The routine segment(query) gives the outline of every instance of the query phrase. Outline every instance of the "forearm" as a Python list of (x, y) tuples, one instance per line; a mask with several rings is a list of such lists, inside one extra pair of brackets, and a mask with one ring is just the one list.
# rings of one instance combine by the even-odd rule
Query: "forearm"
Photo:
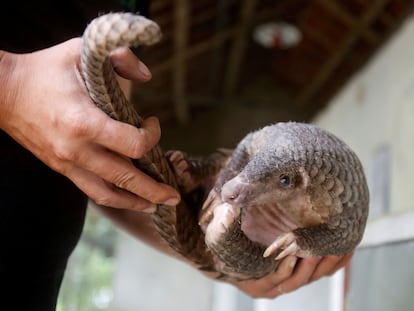
[[(128, 210), (123, 210), (110, 208), (94, 205), (98, 210), (106, 216), (120, 228), (139, 240), (170, 257), (172, 257), (188, 264), (195, 268), (199, 268), (196, 264), (174, 251), (160, 236), (155, 227), (150, 214)], [(218, 276), (216, 273), (209, 273), (199, 270), (203, 274), (208, 277), (214, 279)]]
[(110, 208), (102, 206), (94, 205), (100, 212), (106, 216), (120, 228), (136, 238), (163, 253), (177, 258), (184, 261), (185, 259), (169, 247), (167, 243), (161, 238), (155, 227), (150, 214), (128, 210), (123, 210)]

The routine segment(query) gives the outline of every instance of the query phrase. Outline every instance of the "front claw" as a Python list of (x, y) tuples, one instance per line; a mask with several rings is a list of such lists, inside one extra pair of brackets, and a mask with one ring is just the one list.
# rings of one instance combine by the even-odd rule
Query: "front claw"
[(295, 234), (293, 232), (289, 232), (278, 237), (273, 243), (268, 246), (263, 255), (265, 258), (280, 251), (275, 260), (279, 260), (290, 255), (297, 256), (304, 255), (297, 243)]
[(194, 180), (190, 170), (191, 166), (187, 158), (187, 156), (184, 152), (175, 150), (171, 150), (166, 152), (165, 156), (170, 163), (173, 170), (175, 174), (177, 182), (179, 186), (183, 193), (188, 193), (198, 186)]

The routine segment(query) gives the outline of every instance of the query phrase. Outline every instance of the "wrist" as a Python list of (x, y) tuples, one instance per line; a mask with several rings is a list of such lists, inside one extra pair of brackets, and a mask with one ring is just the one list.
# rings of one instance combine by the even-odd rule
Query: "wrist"
[(16, 66), (17, 64), (16, 55), (5, 51), (0, 51), (0, 112), (0, 129), (5, 130), (6, 124), (13, 106), (16, 101), (18, 92), (18, 79), (16, 79)]

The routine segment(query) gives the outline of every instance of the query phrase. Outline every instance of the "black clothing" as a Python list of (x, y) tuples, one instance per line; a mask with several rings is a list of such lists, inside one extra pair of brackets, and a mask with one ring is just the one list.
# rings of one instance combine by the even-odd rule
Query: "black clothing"
[(100, 14), (117, 11), (127, 11), (138, 12), (144, 16), (148, 16), (148, 9), (149, 1), (119, 0), (80, 0), (66, 1), (44, 0), (39, 1), (31, 0), (3, 0), (0, 9), (0, 50), (20, 53), (33, 51), (51, 46), (71, 38), (81, 36), (86, 25), (94, 18)]
[[(69, 179), (53, 171), (18, 144), (0, 129), (0, 278), (4, 288), (0, 294), (2, 305), (9, 306), (14, 310), (46, 311), (55, 310), (58, 293), (68, 258), (78, 241), (81, 234), (86, 210), (87, 198)], [(2, 2), (0, 10), (0, 50), (20, 53), (33, 51), (54, 45), (73, 37), (80, 36), (88, 22), (98, 15), (112, 11), (129, 10), (146, 14), (148, 1), (141, 1), (139, 7), (136, 1), (85, 0), (63, 1), (44, 0), (40, 1), (26, 0), (7, 0)], [(129, 7), (122, 6), (121, 2), (127, 3)]]
[(3, 289), (0, 295), (2, 302), (16, 310), (54, 310), (59, 288), (64, 272), (68, 258), (75, 246), (81, 234), (84, 221), (87, 199), (68, 179), (50, 169), (9, 137), (4, 132), (0, 132), (0, 229), (0, 278), (3, 284)]

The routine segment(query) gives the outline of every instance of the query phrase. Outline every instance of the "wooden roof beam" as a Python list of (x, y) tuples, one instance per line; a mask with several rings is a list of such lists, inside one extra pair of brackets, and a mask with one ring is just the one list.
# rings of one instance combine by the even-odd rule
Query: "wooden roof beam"
[(228, 97), (234, 94), (238, 83), (239, 82), (240, 70), (242, 64), (245, 56), (250, 33), (251, 20), (254, 14), (257, 0), (246, 0), (242, 2), (240, 13), (240, 17), (239, 28), (236, 34), (229, 53), (228, 60), (228, 65), (226, 70), (226, 74), (224, 82), (224, 96)]
[[(357, 19), (346, 11), (343, 7), (334, 0), (321, 0), (326, 8), (330, 9), (333, 12), (344, 22), (350, 27), (354, 27), (357, 23)], [(370, 28), (366, 28), (361, 35), (371, 43), (375, 44), (376, 43), (380, 40), (378, 35), (371, 29)]]
[(315, 78), (310, 81), (300, 93), (296, 101), (299, 106), (302, 106), (308, 102), (319, 90), (331, 75), (337, 67), (343, 60), (346, 54), (350, 51), (352, 47), (358, 39), (366, 30), (375, 18), (377, 18), (383, 8), (388, 1), (389, 0), (378, 0), (374, 2), (373, 1), (371, 6), (364, 15), (360, 19), (356, 21), (347, 37), (339, 44), (337, 52), (330, 57), (321, 68)]
[[(230, 39), (237, 32), (237, 27), (233, 26), (209, 38), (204, 40), (199, 43), (187, 48), (182, 57), (187, 60), (215, 47), (217, 45), (222, 44)], [(153, 76), (159, 75), (164, 73), (172, 68), (174, 62), (173, 59), (169, 59), (157, 65), (154, 65), (151, 69)]]
[(185, 56), (187, 48), (189, 33), (189, 0), (176, 0), (174, 3), (174, 47), (173, 72), (172, 70), (173, 78), (174, 105), (176, 116), (180, 124), (184, 124), (188, 122), (189, 116), (189, 112), (188, 103), (186, 97), (186, 84), (187, 66)]
[[(214, 48), (218, 45), (223, 44), (231, 39), (236, 36), (239, 30), (239, 25), (235, 25), (227, 28), (196, 44), (187, 47), (182, 57), (186, 60), (190, 59), (209, 50)], [(277, 8), (273, 10), (265, 9), (255, 13), (250, 22), (249, 27), (250, 27), (254, 24), (269, 20), (278, 18), (288, 4), (294, 3), (294, 0), (287, 0), (282, 2)], [(166, 70), (171, 70), (174, 63), (174, 59), (168, 59), (163, 62), (152, 66), (151, 69), (153, 76), (164, 74)], [(302, 0), (297, 0), (295, 1), (299, 2)]]
[[(328, 9), (336, 15), (349, 27), (354, 27), (358, 23), (357, 19), (350, 14), (339, 4), (334, 0), (320, 0), (324, 7)], [(375, 44), (379, 41), (379, 37), (378, 36), (372, 29), (368, 28), (366, 28), (361, 35), (365, 37), (368, 41)]]

